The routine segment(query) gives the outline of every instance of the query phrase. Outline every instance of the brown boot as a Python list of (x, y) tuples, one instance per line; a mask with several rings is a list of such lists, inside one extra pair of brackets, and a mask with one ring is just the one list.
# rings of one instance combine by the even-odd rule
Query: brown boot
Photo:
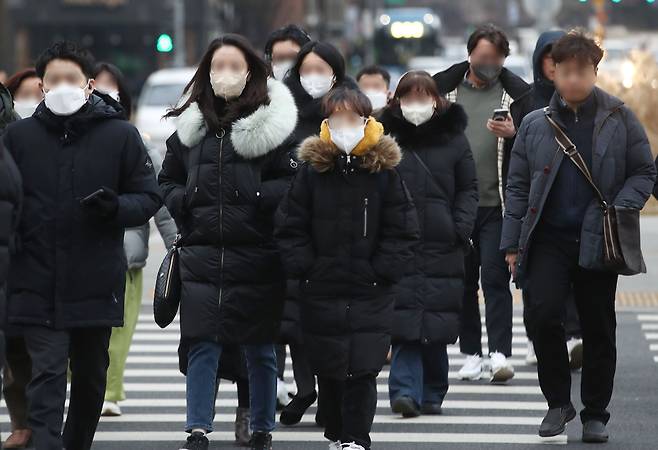
[(250, 429), (250, 408), (242, 408), (238, 407), (236, 410), (235, 428), (235, 432), (236, 444), (240, 446), (249, 447), (251, 438)]
[(5, 442), (2, 447), (4, 449), (21, 449), (25, 448), (29, 446), (31, 440), (32, 432), (30, 429), (17, 429), (12, 432)]

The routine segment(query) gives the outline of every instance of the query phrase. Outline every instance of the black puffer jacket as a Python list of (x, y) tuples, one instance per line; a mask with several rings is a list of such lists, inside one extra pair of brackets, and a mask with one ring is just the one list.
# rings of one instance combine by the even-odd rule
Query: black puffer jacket
[(287, 141), (296, 124), (296, 108), (289, 90), (278, 81), (270, 80), (268, 84), (270, 103), (234, 122), (231, 127), (217, 134), (208, 131), (198, 106), (194, 103), (177, 118), (177, 130), (167, 142), (167, 152), (159, 178), (167, 207), (174, 218), (183, 237), (180, 262), (182, 283), (181, 314), (181, 335), (183, 339), (209, 340), (224, 343), (272, 343), (278, 331), (285, 290), (285, 279), (278, 251), (273, 241), (273, 214), (288, 186), (296, 164), (290, 155), (291, 148)]
[(299, 170), (277, 214), (277, 239), (289, 277), (301, 279), (301, 326), (310, 364), (316, 374), (335, 379), (378, 373), (384, 363), (389, 347), (393, 316), (393, 284), (401, 277), (413, 255), (411, 249), (418, 237), (417, 215), (410, 196), (394, 167), (400, 161), (400, 149), (392, 138), (383, 137), (363, 156), (348, 158), (331, 144), (312, 136), (303, 142), (298, 155), (305, 163)]
[[(381, 118), (387, 132), (397, 140), (402, 149), (403, 159), (397, 168), (411, 193), (418, 212), (421, 234), (421, 240), (414, 249), (414, 262), (396, 288), (396, 306), (393, 337), (393, 341), (432, 343), (454, 343), (458, 335), (459, 321), (464, 282), (464, 252), (474, 225), (478, 201), (477, 184), (474, 161), (464, 130), (468, 119), (461, 105), (453, 104), (445, 111), (437, 114), (429, 121), (417, 127), (403, 118), (399, 106), (392, 106), (384, 111)], [(428, 174), (414, 154), (422, 160), (432, 174)]]
[(10, 254), (14, 251), (15, 234), (18, 223), (22, 201), (22, 187), (21, 178), (12, 157), (4, 148), (0, 138), (0, 324), (4, 323), (6, 307), (6, 283), (10, 260)]
[[(20, 249), (12, 260), (8, 293), (8, 318), (10, 324), (32, 324), (62, 328), (122, 325), (126, 264), (123, 248), (124, 229), (146, 223), (163, 203), (150, 161), (138, 131), (100, 98), (92, 95), (89, 101), (81, 110), (69, 117), (55, 116), (41, 103), (33, 116), (7, 126), (4, 137), (5, 147), (12, 155), (22, 176), (25, 198), (18, 234)], [(93, 218), (83, 211), (78, 201), (104, 186), (118, 193), (119, 207), (115, 218), (105, 221)]]

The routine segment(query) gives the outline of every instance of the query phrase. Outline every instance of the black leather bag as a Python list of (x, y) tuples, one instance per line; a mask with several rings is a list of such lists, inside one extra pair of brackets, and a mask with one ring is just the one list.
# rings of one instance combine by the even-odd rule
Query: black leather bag
[(181, 280), (180, 276), (179, 263), (181, 243), (181, 236), (177, 235), (173, 245), (168, 251), (164, 258), (157, 275), (155, 288), (153, 308), (155, 322), (162, 328), (164, 328), (171, 324), (177, 313), (180, 301), (181, 291)]
[(544, 109), (545, 116), (555, 132), (555, 139), (563, 153), (572, 161), (593, 188), (600, 203), (603, 216), (603, 232), (604, 236), (603, 263), (606, 268), (621, 275), (634, 275), (647, 272), (641, 249), (640, 236), (640, 213), (638, 209), (619, 206), (609, 205), (605, 199), (602, 193), (596, 185), (586, 164), (576, 147), (560, 127), (550, 116), (549, 109)]

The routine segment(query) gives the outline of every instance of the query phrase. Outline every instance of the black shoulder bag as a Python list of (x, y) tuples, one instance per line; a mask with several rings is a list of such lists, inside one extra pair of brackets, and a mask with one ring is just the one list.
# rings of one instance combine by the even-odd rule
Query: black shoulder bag
[(164, 328), (171, 324), (177, 313), (180, 301), (181, 291), (181, 281), (179, 267), (179, 263), (181, 243), (181, 235), (178, 234), (172, 246), (168, 251), (164, 258), (157, 275), (154, 293), (154, 300), (153, 309), (155, 322), (162, 328)]
[(545, 116), (555, 133), (555, 139), (563, 153), (567, 156), (583, 175), (594, 190), (600, 204), (603, 216), (603, 233), (604, 237), (603, 262), (606, 268), (621, 275), (633, 275), (647, 272), (640, 245), (640, 213), (638, 209), (612, 205), (608, 204), (600, 190), (595, 183), (588, 167), (576, 147), (560, 127), (550, 116), (549, 109), (544, 109)]

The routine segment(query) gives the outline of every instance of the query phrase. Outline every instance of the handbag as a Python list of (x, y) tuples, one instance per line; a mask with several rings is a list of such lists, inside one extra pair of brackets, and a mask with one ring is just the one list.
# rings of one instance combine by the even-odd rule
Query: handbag
[(181, 281), (179, 267), (179, 262), (182, 237), (179, 233), (176, 237), (172, 246), (167, 252), (158, 271), (154, 292), (154, 298), (153, 309), (155, 322), (162, 328), (164, 328), (171, 324), (177, 313), (180, 301), (181, 291)]
[(612, 205), (608, 204), (600, 190), (593, 180), (591, 173), (584, 160), (573, 143), (559, 126), (550, 116), (549, 108), (544, 108), (545, 116), (555, 133), (555, 139), (559, 147), (584, 176), (593, 189), (600, 204), (603, 216), (603, 236), (604, 240), (603, 253), (603, 263), (605, 268), (621, 275), (633, 275), (646, 272), (646, 268), (640, 245), (640, 213), (638, 209)]

